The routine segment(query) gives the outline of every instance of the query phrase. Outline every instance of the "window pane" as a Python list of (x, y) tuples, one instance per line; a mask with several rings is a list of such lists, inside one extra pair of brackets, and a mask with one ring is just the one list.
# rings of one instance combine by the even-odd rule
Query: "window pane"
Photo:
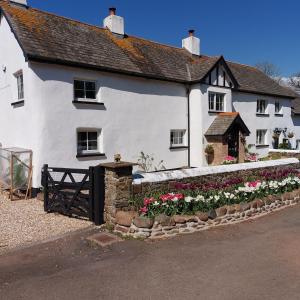
[(74, 82), (74, 87), (75, 89), (79, 89), (84, 90), (84, 81), (80, 81), (76, 80)]
[(95, 91), (96, 87), (95, 82), (85, 82), (85, 88), (86, 90)]
[(87, 132), (78, 132), (78, 141), (87, 141)]
[(98, 149), (97, 142), (98, 141), (88, 141), (88, 150), (97, 150)]
[(75, 93), (75, 99), (81, 98), (85, 98), (85, 95), (84, 90), (75, 90), (74, 95)]
[(88, 135), (88, 139), (91, 140), (97, 140), (97, 136), (98, 136), (97, 132), (89, 132)]
[(214, 104), (215, 94), (211, 93), (209, 93), (209, 110), (214, 110)]
[(89, 99), (96, 99), (96, 96), (95, 91), (86, 91), (86, 98)]

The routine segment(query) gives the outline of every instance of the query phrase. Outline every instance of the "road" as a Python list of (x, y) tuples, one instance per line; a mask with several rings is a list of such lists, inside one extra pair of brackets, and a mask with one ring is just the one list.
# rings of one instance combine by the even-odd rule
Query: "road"
[(25, 300), (104, 299), (220, 299), (226, 300), (245, 299), (300, 299), (300, 206), (298, 205), (256, 220), (206, 231), (162, 241), (150, 243), (130, 240), (118, 243), (106, 248), (91, 247), (85, 239), (90, 232), (77, 234), (55, 241), (0, 256), (0, 300)]

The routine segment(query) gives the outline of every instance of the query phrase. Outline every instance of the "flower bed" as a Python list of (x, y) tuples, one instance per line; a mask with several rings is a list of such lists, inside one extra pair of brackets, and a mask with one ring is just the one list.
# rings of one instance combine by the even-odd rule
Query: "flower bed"
[(242, 202), (250, 202), (255, 199), (292, 191), (300, 187), (300, 180), (298, 172), (293, 169), (286, 169), (275, 172), (262, 171), (259, 175), (259, 178), (253, 179), (245, 183), (243, 183), (241, 178), (230, 179), (220, 183), (216, 182), (201, 184), (187, 184), (181, 183), (175, 184), (176, 192), (159, 195), (152, 195), (143, 200), (143, 204), (139, 211), (142, 216), (153, 217), (160, 214), (164, 214), (168, 216), (179, 214), (194, 214), (199, 211), (206, 212), (212, 209), (216, 209), (225, 205), (238, 204)]
[(138, 212), (131, 211), (127, 212), (119, 211), (116, 216), (116, 224), (115, 231), (127, 235), (132, 235), (133, 237), (152, 238), (159, 238), (167, 236), (172, 236), (181, 233), (188, 233), (209, 228), (213, 226), (238, 222), (255, 217), (260, 214), (265, 214), (271, 212), (284, 206), (292, 205), (300, 200), (300, 177), (298, 171), (294, 169), (281, 169), (272, 171), (262, 171), (257, 174), (244, 183), (241, 178), (228, 179), (222, 182), (202, 183), (178, 183), (174, 185), (174, 190), (169, 193), (160, 194), (160, 193), (150, 195), (140, 201), (141, 205)]

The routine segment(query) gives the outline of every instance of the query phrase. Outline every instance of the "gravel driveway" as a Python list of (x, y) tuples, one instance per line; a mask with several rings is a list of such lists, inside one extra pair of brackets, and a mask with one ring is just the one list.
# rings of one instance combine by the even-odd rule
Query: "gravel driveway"
[(15, 248), (27, 246), (33, 243), (51, 239), (75, 231), (93, 226), (92, 223), (87, 221), (71, 218), (56, 214), (48, 214), (43, 211), (43, 202), (35, 199), (17, 201), (11, 202), (0, 195), (0, 254), (12, 249)]

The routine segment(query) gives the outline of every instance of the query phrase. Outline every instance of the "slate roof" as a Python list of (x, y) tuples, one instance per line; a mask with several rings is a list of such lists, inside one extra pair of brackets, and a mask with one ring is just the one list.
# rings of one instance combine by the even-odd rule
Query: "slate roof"
[[(156, 79), (185, 83), (201, 82), (207, 74), (222, 57), (213, 57), (204, 55), (198, 56), (192, 55), (185, 49), (164, 45), (144, 39), (126, 35), (121, 39), (113, 34), (109, 30), (58, 16), (32, 8), (24, 8), (10, 4), (5, 0), (0, 0), (0, 7), (1, 11), (7, 19), (22, 49), (27, 60), (61, 64), (88, 68)], [(248, 92), (294, 98), (295, 94), (291, 91), (279, 85), (260, 71), (252, 67), (231, 62), (227, 63), (239, 86), (239, 90)]]
[(241, 130), (245, 135), (249, 135), (250, 133), (249, 129), (247, 127), (241, 118), (238, 112), (226, 112), (224, 113), (220, 113), (214, 120), (210, 126), (205, 134), (205, 136), (222, 136), (226, 134), (228, 132), (232, 125), (236, 124), (235, 123), (239, 125)]
[(300, 97), (297, 98), (293, 100), (292, 99), (292, 104), (293, 114), (298, 115), (300, 115)]

